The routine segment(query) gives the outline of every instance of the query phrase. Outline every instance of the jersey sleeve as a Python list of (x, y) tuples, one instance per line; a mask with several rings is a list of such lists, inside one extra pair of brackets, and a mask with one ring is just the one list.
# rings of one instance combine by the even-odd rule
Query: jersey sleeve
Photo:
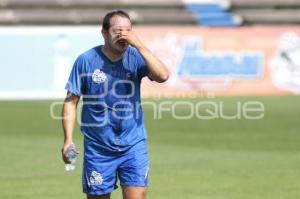
[(81, 96), (83, 92), (84, 81), (83, 83), (84, 75), (83, 70), (85, 62), (84, 63), (84, 58), (81, 56), (79, 56), (76, 60), (71, 71), (68, 81), (65, 87), (66, 90), (74, 95)]
[(145, 62), (141, 55), (137, 50), (136, 52), (137, 68), (138, 77), (141, 79), (149, 74), (149, 71), (148, 67)]

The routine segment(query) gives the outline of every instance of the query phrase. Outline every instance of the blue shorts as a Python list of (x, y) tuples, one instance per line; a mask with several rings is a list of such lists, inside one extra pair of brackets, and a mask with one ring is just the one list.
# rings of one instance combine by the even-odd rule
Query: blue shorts
[(119, 179), (121, 186), (131, 186), (148, 187), (148, 172), (149, 168), (147, 148), (136, 150), (131, 151), (122, 155), (110, 155), (98, 153), (87, 144), (85, 142), (85, 151), (83, 167), (82, 184), (84, 194), (85, 193), (88, 195), (103, 195), (111, 193), (113, 190), (117, 189), (117, 179)]

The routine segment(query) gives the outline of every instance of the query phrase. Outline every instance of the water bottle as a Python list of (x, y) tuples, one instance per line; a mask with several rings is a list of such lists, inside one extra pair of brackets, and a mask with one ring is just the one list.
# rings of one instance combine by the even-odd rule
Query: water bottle
[(65, 170), (68, 171), (74, 171), (76, 167), (75, 162), (76, 162), (76, 158), (78, 154), (79, 153), (74, 144), (70, 144), (65, 153), (66, 157), (69, 159), (70, 163), (65, 164)]

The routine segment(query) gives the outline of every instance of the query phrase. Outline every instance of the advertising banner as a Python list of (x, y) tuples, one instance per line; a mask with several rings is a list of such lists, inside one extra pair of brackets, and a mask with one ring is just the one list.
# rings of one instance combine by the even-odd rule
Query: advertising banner
[(168, 65), (170, 74), (170, 80), (163, 85), (153, 84), (145, 80), (143, 90), (144, 95), (149, 96), (162, 96), (213, 95), (279, 95), (300, 94), (300, 28), (294, 27), (255, 27), (233, 28), (178, 28), (166, 27), (157, 29), (149, 28), (144, 28), (140, 31), (153, 52), (158, 56)]
[[(144, 97), (184, 97), (194, 95), (291, 95), (300, 93), (300, 27), (252, 27), (230, 28), (215, 28), (160, 26), (146, 26), (144, 27), (135, 27), (136, 33), (152, 52), (160, 58), (168, 67), (170, 78), (167, 82), (160, 84), (152, 82), (145, 77), (143, 81), (142, 92)], [(0, 27), (0, 56), (1, 60), (0, 87), (0, 99), (60, 98), (65, 96), (64, 88), (74, 61), (80, 54), (93, 47), (102, 44), (101, 27), (92, 26), (76, 27), (52, 27)]]

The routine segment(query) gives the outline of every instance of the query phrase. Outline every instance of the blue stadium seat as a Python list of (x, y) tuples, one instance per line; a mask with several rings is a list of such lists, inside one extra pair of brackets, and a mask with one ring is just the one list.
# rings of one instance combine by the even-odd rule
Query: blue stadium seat
[(186, 9), (191, 12), (195, 14), (197, 19), (197, 23), (202, 26), (220, 27), (237, 26), (241, 25), (241, 19), (240, 19), (235, 15), (220, 5), (216, 4), (212, 4), (192, 3), (188, 3), (190, 4), (186, 4)]
[(187, 4), (186, 7), (189, 11), (200, 13), (205, 12), (223, 12), (224, 10), (224, 8), (219, 5), (215, 4)]

